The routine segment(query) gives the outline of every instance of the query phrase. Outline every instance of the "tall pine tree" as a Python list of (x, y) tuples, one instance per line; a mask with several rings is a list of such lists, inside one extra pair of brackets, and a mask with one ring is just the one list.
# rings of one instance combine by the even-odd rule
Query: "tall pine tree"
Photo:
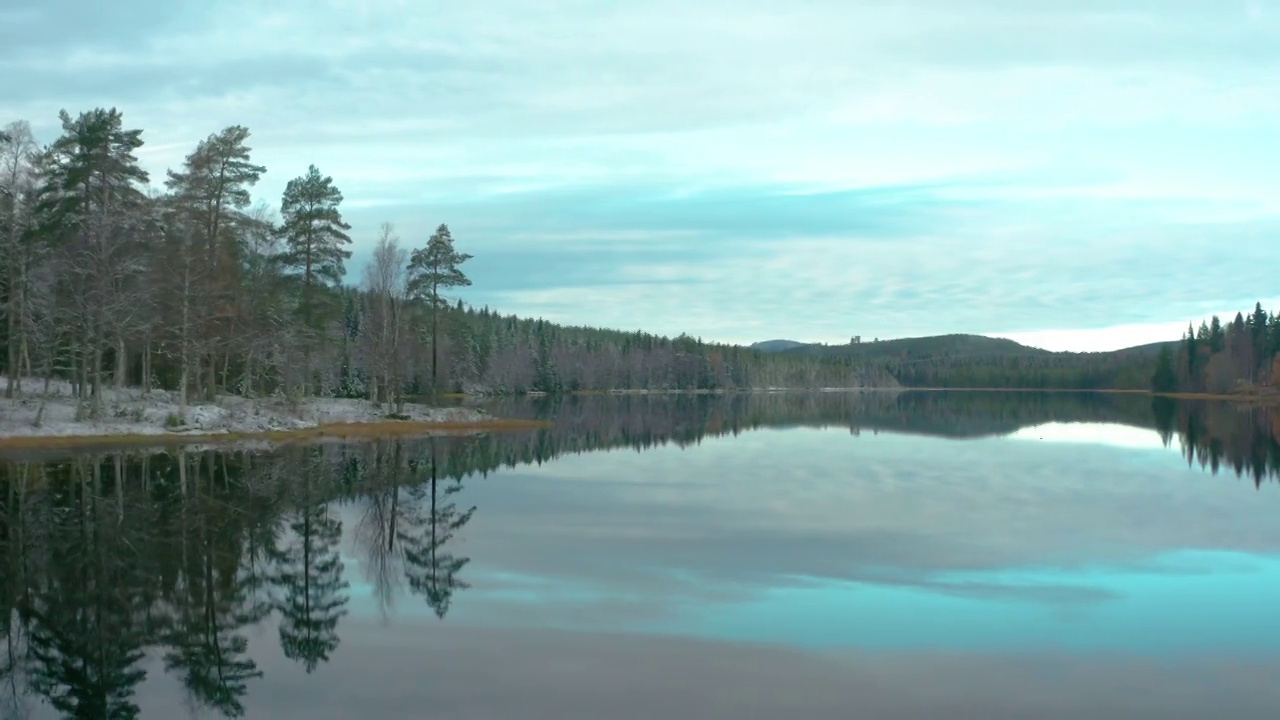
[(473, 255), (456, 252), (448, 226), (442, 223), (429, 239), (425, 247), (413, 251), (410, 258), (408, 287), (410, 295), (427, 303), (429, 311), (430, 339), (432, 352), (431, 375), (431, 390), (434, 396), (438, 389), (438, 333), (441, 313), (448, 309), (448, 302), (441, 294), (444, 289), (471, 286), (471, 280), (458, 268)]
[[(205, 260), (202, 270), (205, 319), (200, 328), (204, 340), (215, 347), (227, 345), (231, 337), (235, 311), (234, 300), (240, 272), (237, 230), (247, 225), (249, 220), (244, 211), (251, 202), (249, 189), (256, 184), (267, 168), (250, 162), (250, 148), (245, 144), (250, 134), (247, 128), (236, 124), (208, 137), (185, 160), (183, 169), (178, 172), (169, 170), (166, 185), (173, 194), (173, 202), (202, 247)], [(211, 400), (217, 389), (216, 367), (218, 358), (211, 353), (205, 360), (207, 375), (205, 394)]]
[[(351, 252), (344, 248), (352, 242), (346, 232), (351, 226), (343, 220), (339, 208), (343, 197), (330, 176), (323, 176), (315, 165), (310, 165), (307, 174), (289, 181), (283, 194), (281, 211), (282, 223), (280, 231), (286, 247), (279, 260), (291, 272), (291, 276), (299, 283), (298, 311), (304, 332), (304, 366), (307, 379), (311, 374), (310, 359), (312, 350), (323, 336), (325, 324), (337, 310), (334, 302), (336, 295), (327, 291), (340, 285), (344, 272), (344, 261), (351, 257)], [(304, 391), (310, 384), (304, 380)]]
[(63, 133), (44, 154), (42, 161), (43, 182), (37, 193), (38, 231), (61, 258), (59, 278), (66, 302), (61, 304), (76, 341), (77, 384), (82, 398), (89, 387), (95, 416), (102, 411), (101, 385), (104, 351), (110, 348), (122, 350), (125, 327), (122, 320), (130, 317), (142, 306), (134, 292), (141, 253), (139, 223), (146, 223), (145, 197), (137, 186), (150, 180), (147, 172), (138, 166), (135, 151), (143, 145), (140, 129), (125, 129), (120, 111), (98, 108), (73, 118), (65, 111), (60, 112)]

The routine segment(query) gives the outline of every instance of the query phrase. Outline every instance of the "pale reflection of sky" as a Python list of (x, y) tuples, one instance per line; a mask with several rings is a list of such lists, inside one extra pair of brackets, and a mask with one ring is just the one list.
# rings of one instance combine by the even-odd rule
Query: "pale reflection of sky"
[(1158, 433), (1151, 430), (1127, 425), (1110, 423), (1055, 423), (1022, 428), (1007, 436), (1012, 439), (1052, 442), (1094, 444), (1136, 449), (1166, 449)]
[[(963, 441), (885, 433), (852, 437), (847, 430), (767, 430), (705, 440), (695, 447), (582, 454), (468, 480), (457, 501), (479, 509), (449, 551), (472, 559), (462, 577), (474, 587), (457, 592), (448, 618), (449, 625), (618, 631), (771, 642), (795, 646), (943, 649), (1121, 649), (1135, 652), (1280, 647), (1280, 626), (1270, 621), (1280, 601), (1280, 495), (1228, 475), (1215, 477), (1187, 465), (1176, 449), (1165, 449), (1154, 432), (1117, 425), (1043, 425), (1012, 437)], [(366, 552), (347, 550), (355, 614), (376, 615), (370, 587), (357, 567)], [(399, 615), (426, 616), (430, 611), (421, 599), (404, 596), (395, 605)], [(358, 508), (350, 507), (343, 514), (353, 524)]]

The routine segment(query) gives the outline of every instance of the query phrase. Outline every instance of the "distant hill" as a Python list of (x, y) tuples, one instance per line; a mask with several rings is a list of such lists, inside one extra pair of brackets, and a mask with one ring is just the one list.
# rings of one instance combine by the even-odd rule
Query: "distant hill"
[(753, 349), (765, 352), (780, 352), (808, 345), (802, 342), (783, 339), (770, 340), (753, 343), (749, 347)]
[(752, 344), (752, 348), (772, 352), (782, 352), (810, 356), (847, 357), (863, 361), (886, 360), (922, 360), (960, 358), (1029, 357), (1085, 357), (1120, 356), (1134, 358), (1156, 357), (1163, 346), (1176, 345), (1177, 341), (1151, 343), (1112, 351), (1088, 352), (1052, 351), (1025, 345), (1009, 339), (970, 334), (949, 334), (835, 345), (803, 343), (787, 340), (773, 340)]
[(919, 360), (964, 357), (984, 357), (1018, 355), (1051, 355), (1050, 351), (1029, 347), (1007, 339), (968, 334), (951, 334), (945, 335), (853, 343), (841, 345), (799, 344), (783, 351), (808, 356), (825, 356), (846, 357), (861, 361), (870, 361), (886, 359)]
[(867, 341), (838, 345), (794, 343), (790, 341), (769, 341), (755, 346), (776, 354), (809, 358), (842, 359), (883, 369), (905, 387), (1004, 387), (1078, 389), (1119, 388), (1148, 389), (1160, 348), (1178, 343), (1153, 343), (1107, 352), (1058, 352), (1027, 346), (1009, 339), (967, 334), (951, 334), (935, 336)]
[(1146, 357), (1155, 358), (1163, 347), (1167, 346), (1176, 351), (1181, 344), (1180, 341), (1168, 341), (1166, 342), (1158, 342), (1125, 348), (1113, 351), (1107, 351), (1091, 353), (1077, 353), (1085, 355), (1106, 355), (1135, 357)]

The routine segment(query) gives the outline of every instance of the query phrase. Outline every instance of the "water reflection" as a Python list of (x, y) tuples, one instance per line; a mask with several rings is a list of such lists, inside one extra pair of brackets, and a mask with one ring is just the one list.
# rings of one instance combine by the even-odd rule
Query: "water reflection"
[[(554, 417), (553, 427), (526, 434), (220, 449), (32, 454), (0, 461), (0, 632), (0, 717), (130, 718), (158, 701), (157, 678), (179, 686), (184, 710), (245, 716), (258, 689), (283, 677), (320, 675), (326, 665), (374, 663), (366, 618), (397, 628), (452, 627), (615, 631), (810, 647), (982, 649), (1054, 640), (1081, 649), (1109, 647), (1128, 635), (1175, 648), (1193, 646), (1199, 633), (1238, 648), (1280, 641), (1273, 631), (1180, 621), (1169, 597), (1230, 595), (1237, 605), (1274, 596), (1280, 565), (1269, 558), (1272, 537), (1234, 503), (1160, 485), (1164, 466), (1138, 474), (1132, 455), (1059, 455), (1031, 432), (1023, 446), (930, 441), (1017, 436), (1020, 429), (1090, 422), (1098, 444), (1140, 428), (1211, 472), (1229, 468), (1260, 483), (1280, 468), (1274, 412), (1208, 403), (1152, 402), (1144, 397), (1003, 393), (864, 394), (562, 398), (499, 405), (494, 414)], [(698, 457), (672, 452), (541, 465), (568, 452), (708, 443), (752, 429), (800, 427), (890, 433), (875, 443), (822, 433), (744, 438)], [(930, 455), (950, 465), (945, 475), (923, 477), (914, 465)], [(1104, 486), (1046, 476), (1068, 469), (1083, 476), (1114, 474)], [(499, 488), (480, 481), (500, 468), (522, 468)], [(1172, 533), (1188, 548), (1222, 546), (1217, 554), (1182, 552), (1168, 540)], [(1080, 570), (1095, 556), (1128, 565)], [(1177, 529), (1156, 534), (1152, 517)], [(998, 450), (1003, 465), (982, 464)]]
[[(786, 393), (740, 395), (676, 395), (565, 396), (502, 400), (488, 404), (495, 416), (552, 419), (555, 423), (519, 454), (522, 462), (541, 462), (559, 453), (600, 449), (621, 445), (642, 449), (672, 442), (683, 447), (711, 437), (763, 428), (808, 427), (813, 428), (848, 427), (850, 434), (889, 432), (961, 439), (1008, 436), (1044, 425), (1090, 425), (1098, 442), (1140, 441), (1142, 431), (1152, 431), (1167, 446), (1177, 441), (1187, 461), (1216, 474), (1226, 466), (1239, 476), (1250, 475), (1259, 486), (1265, 479), (1280, 479), (1280, 409), (1209, 401), (1183, 401), (1129, 394), (1035, 392), (918, 392)], [(1108, 425), (1117, 430), (1110, 438), (1098, 433)]]
[(43, 463), (9, 462), (0, 469), (4, 513), (0, 519), (0, 554), (4, 561), (0, 612), (10, 619), (4, 635), (4, 717), (22, 717), (33, 695), (70, 718), (137, 717), (136, 687), (147, 678), (145, 656), (153, 648), (162, 660), (163, 672), (180, 680), (191, 706), (204, 706), (230, 717), (243, 715), (245, 694), (263, 674), (250, 647), (249, 628), (264, 622), (274, 624), (282, 654), (311, 673), (340, 650), (341, 622), (349, 612), (350, 592), (342, 554), (344, 504), (363, 505), (356, 536), (380, 601), (389, 608), (401, 582), (443, 619), (455, 592), (468, 586), (459, 575), (469, 559), (452, 553), (449, 542), (476, 510), (459, 511), (453, 499), (462, 486), (460, 473), (442, 483), (435, 439), (412, 442), (388, 441), (349, 446), (332, 444), (286, 447), (274, 452), (209, 450), (81, 455)]

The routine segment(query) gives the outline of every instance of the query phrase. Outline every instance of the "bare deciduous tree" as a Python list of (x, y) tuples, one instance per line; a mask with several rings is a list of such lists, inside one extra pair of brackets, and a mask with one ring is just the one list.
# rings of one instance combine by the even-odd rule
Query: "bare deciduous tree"
[(405, 307), (407, 299), (407, 271), (408, 251), (400, 247), (399, 239), (390, 223), (384, 223), (371, 259), (365, 268), (364, 287), (367, 293), (369, 311), (362, 325), (371, 373), (370, 400), (376, 403), (386, 401), (389, 411), (394, 407), (400, 409), (403, 397), (403, 374), (406, 369), (401, 339), (403, 334)]
[(21, 393), (22, 367), (30, 372), (28, 339), (29, 313), (26, 299), (29, 293), (29, 276), (35, 253), (28, 236), (32, 221), (32, 205), (35, 177), (34, 159), (38, 148), (28, 122), (19, 121), (10, 124), (0, 131), (0, 206), (2, 229), (0, 233), (0, 257), (6, 266), (4, 311), (7, 328), (7, 356), (8, 370), (4, 397), (10, 398)]

